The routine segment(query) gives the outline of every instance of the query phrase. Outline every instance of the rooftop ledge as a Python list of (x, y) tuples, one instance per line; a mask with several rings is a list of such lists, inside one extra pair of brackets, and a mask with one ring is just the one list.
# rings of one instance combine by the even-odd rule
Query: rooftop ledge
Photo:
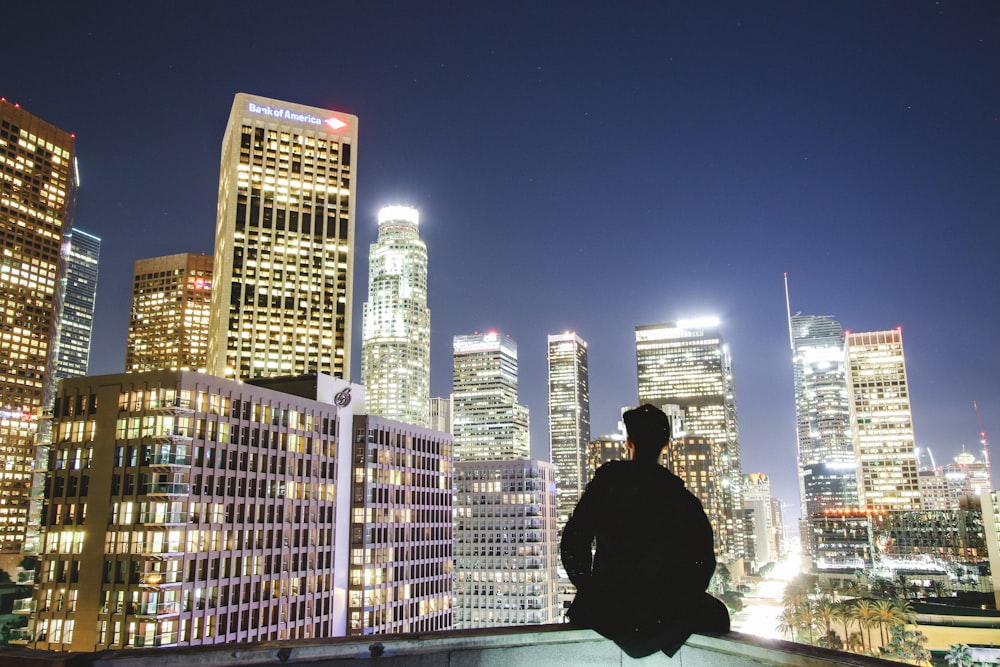
[(511, 667), (547, 665), (672, 665), (683, 667), (749, 667), (755, 665), (778, 665), (794, 667), (818, 667), (841, 666), (864, 667), (896, 665), (900, 663), (779, 640), (770, 640), (735, 632), (722, 635), (693, 635), (672, 659), (659, 652), (642, 659), (629, 658), (617, 645), (593, 631), (557, 624), (553, 625), (447, 631), (430, 634), (384, 635), (343, 638), (298, 640), (169, 648), (105, 651), (92, 654), (21, 650), (0, 652), (0, 662), (27, 666), (78, 667), (180, 667), (300, 664), (339, 667), (344, 661), (369, 660), (375, 665), (398, 667)]

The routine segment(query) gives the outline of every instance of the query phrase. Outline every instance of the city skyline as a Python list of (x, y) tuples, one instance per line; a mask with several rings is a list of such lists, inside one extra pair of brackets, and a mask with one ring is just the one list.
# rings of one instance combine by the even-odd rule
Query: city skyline
[[(181, 252), (210, 252), (213, 245), (219, 146), (232, 96), (241, 90), (355, 114), (361, 122), (356, 249), (375, 239), (377, 207), (396, 201), (418, 207), (430, 258), (429, 307), (433, 310), (431, 395), (448, 395), (452, 335), (492, 327), (519, 340), (521, 401), (536, 414), (531, 433), (535, 457), (546, 447), (545, 335), (573, 329), (589, 342), (593, 439), (614, 431), (621, 407), (637, 400), (631, 330), (645, 323), (716, 314), (732, 350), (744, 472), (766, 472), (785, 505), (797, 505), (794, 393), (781, 280), (789, 272), (793, 311), (831, 315), (853, 332), (905, 328), (915, 439), (943, 464), (962, 449), (978, 450), (975, 399), (987, 433), (1000, 432), (1000, 361), (975, 333), (996, 326), (996, 289), (990, 272), (996, 250), (1000, 138), (998, 78), (997, 6), (986, 3), (955, 8), (920, 2), (897, 8), (858, 2), (816, 7), (785, 3), (605, 7), (594, 3), (537, 7), (474, 8), (301, 5), (309, 24), (274, 28), (271, 43), (296, 45), (288, 58), (247, 48), (242, 36), (272, 10), (267, 3), (249, 3), (240, 14), (209, 5), (191, 23), (188, 5), (159, 10), (112, 3), (100, 6), (24, 5), (11, 8), (11, 26), (24, 26), (49, 13), (51, 48), (6, 73), (1, 95), (77, 137), (81, 178), (76, 223), (104, 239), (91, 373), (117, 373), (123, 369), (132, 263), (137, 259)], [(12, 63), (33, 50), (31, 30), (13, 30), (0, 51)], [(354, 299), (353, 375), (359, 380), (360, 298)], [(353, 27), (332, 42), (321, 27), (331, 20)], [(363, 257), (355, 258), (354, 288), (364, 295)], [(113, 29), (123, 12), (137, 28), (128, 32)], [(947, 347), (938, 344), (943, 326), (956, 336)]]

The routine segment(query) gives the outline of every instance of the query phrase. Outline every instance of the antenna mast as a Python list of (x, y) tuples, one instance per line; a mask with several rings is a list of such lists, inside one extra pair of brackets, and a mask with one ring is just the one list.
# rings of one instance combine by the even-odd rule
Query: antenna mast
[(990, 466), (988, 447), (988, 441), (986, 433), (984, 429), (977, 403), (974, 399), (973, 405), (976, 416), (980, 434), (980, 441), (982, 445), (982, 449), (986, 466), (992, 479), (992, 472)]
[(788, 283), (788, 276), (787, 272), (784, 272), (784, 280), (786, 303), (786, 308), (788, 323), (790, 347), (794, 355), (794, 342), (791, 316)]

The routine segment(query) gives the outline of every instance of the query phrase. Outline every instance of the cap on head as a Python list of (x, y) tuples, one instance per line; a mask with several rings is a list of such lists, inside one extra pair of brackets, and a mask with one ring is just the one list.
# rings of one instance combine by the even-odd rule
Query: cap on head
[(645, 404), (637, 408), (625, 412), (623, 418), (629, 438), (637, 447), (655, 447), (658, 451), (671, 439), (671, 428), (669, 419), (663, 411), (650, 404)]

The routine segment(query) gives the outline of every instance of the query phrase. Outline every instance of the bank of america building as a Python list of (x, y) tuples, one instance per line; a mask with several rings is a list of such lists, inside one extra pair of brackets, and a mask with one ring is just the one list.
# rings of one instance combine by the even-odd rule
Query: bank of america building
[(350, 317), (352, 300), (353, 246), (357, 117), (348, 114), (240, 93), (235, 98), (223, 141), (215, 249), (213, 299), (207, 370), (214, 375), (237, 379), (318, 372), (342, 378), (350, 378)]

